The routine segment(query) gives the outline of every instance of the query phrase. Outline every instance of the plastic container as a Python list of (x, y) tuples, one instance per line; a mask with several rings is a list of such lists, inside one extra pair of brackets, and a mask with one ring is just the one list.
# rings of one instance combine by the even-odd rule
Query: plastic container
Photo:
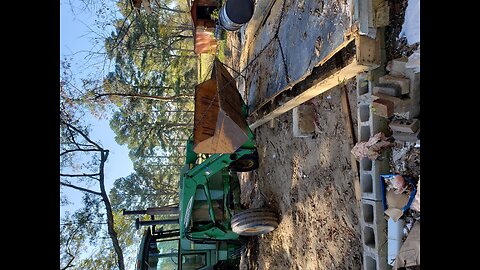
[(395, 260), (399, 252), (401, 247), (403, 244), (402, 237), (403, 239), (403, 229), (405, 226), (405, 222), (403, 219), (399, 219), (396, 223), (392, 218), (388, 218), (388, 227), (387, 231), (388, 235), (388, 264), (393, 266)]
[[(409, 177), (405, 176), (401, 175), (408, 183), (412, 187), (412, 191), (409, 197), (408, 203), (402, 208), (402, 213), (406, 213), (404, 212), (409, 209), (414, 199), (417, 190), (416, 187), (416, 183)], [(398, 174), (381, 174), (380, 177), (381, 186), (382, 194), (382, 199), (384, 211), (389, 208), (386, 199), (386, 188), (385, 179), (388, 178), (396, 176)]]

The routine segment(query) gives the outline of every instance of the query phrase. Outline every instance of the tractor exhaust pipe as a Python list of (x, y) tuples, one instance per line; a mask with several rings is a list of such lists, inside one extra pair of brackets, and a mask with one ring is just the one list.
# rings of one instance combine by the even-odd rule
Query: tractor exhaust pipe
[(235, 31), (239, 29), (242, 25), (246, 23), (252, 18), (254, 10), (254, 4), (253, 0), (227, 0), (225, 4), (221, 8), (219, 12), (219, 22), (220, 26), (226, 30), (231, 31)]

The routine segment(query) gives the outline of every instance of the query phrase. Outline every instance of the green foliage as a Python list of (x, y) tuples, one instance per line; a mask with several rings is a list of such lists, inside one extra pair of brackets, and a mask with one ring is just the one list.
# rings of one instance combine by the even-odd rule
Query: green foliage
[(219, 9), (218, 8), (214, 9), (211, 13), (210, 16), (212, 20), (219, 20)]
[(144, 209), (148, 207), (155, 207), (161, 205), (166, 205), (173, 204), (178, 202), (177, 196), (178, 192), (176, 183), (178, 175), (167, 174), (159, 175), (141, 175), (134, 173), (128, 176), (120, 178), (116, 180), (110, 192), (110, 196), (114, 209), (118, 210), (125, 209)]
[[(109, 196), (114, 213), (115, 230), (122, 249), (128, 249), (138, 244), (138, 236), (132, 225), (131, 217), (123, 217), (119, 211), (123, 208), (130, 209), (139, 209), (177, 203), (178, 173), (183, 160), (185, 141), (191, 133), (193, 125), (193, 99), (194, 87), (197, 83), (197, 57), (193, 52), (192, 25), (190, 15), (184, 1), (166, 1), (152, 2), (153, 14), (133, 11), (128, 1), (118, 1), (117, 6), (123, 17), (109, 22), (102, 19), (101, 26), (111, 25), (115, 27), (103, 40), (107, 59), (113, 62), (113, 67), (104, 77), (83, 79), (78, 87), (72, 83), (74, 78), (68, 58), (62, 61), (61, 78), (61, 119), (69, 123), (79, 124), (81, 131), (88, 135), (88, 127), (81, 123), (86, 109), (98, 117), (104, 117), (107, 112), (111, 112), (110, 126), (115, 133), (117, 142), (128, 146), (130, 150), (130, 157), (134, 163), (135, 173), (116, 180)], [(102, 198), (93, 194), (87, 194), (82, 199), (83, 206), (76, 212), (65, 216), (60, 232), (61, 238), (61, 261), (60, 268), (67, 266), (72, 269), (118, 269), (117, 257), (107, 231), (106, 223), (106, 214)], [(68, 153), (61, 156), (61, 166), (71, 171), (87, 172), (98, 165), (98, 155), (89, 155), (90, 161), (82, 163), (78, 154)], [(72, 133), (62, 125), (60, 129), (61, 151), (72, 150)], [(86, 188), (93, 188), (97, 180), (87, 177), (79, 177), (78, 182)], [(106, 8), (97, 9), (97, 14), (106, 14)], [(62, 204), (68, 204), (68, 198), (62, 195)], [(63, 178), (66, 184), (72, 183), (70, 179)], [(166, 98), (164, 100), (152, 99), (154, 97)], [(89, 245), (96, 247), (92, 250), (88, 249)]]
[(117, 30), (104, 40), (109, 58), (115, 61), (115, 70), (104, 79), (103, 90), (107, 93), (125, 93), (155, 97), (172, 97), (182, 95), (188, 95), (167, 101), (154, 101), (149, 99), (108, 96), (111, 102), (117, 104), (119, 108), (112, 117), (110, 125), (116, 134), (116, 141), (120, 144), (126, 144), (130, 150), (130, 157), (137, 167), (141, 167), (145, 156), (157, 155), (166, 153), (176, 155), (176, 148), (171, 147), (172, 141), (185, 140), (188, 136), (192, 127), (193, 119), (193, 87), (196, 83), (196, 58), (193, 54), (193, 45), (190, 13), (180, 13), (162, 9), (157, 9), (154, 17), (142, 12), (134, 16), (130, 15), (128, 7), (122, 7), (122, 13), (127, 17), (116, 22)]

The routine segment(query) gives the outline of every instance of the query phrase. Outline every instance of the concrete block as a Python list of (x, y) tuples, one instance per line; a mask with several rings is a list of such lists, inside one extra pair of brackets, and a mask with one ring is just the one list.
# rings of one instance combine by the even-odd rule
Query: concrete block
[(393, 135), (394, 139), (398, 141), (409, 142), (415, 142), (420, 139), (420, 129), (419, 129), (414, 133), (398, 132), (394, 132)]
[(356, 9), (358, 9), (358, 13), (357, 13), (359, 24), (359, 33), (363, 35), (367, 35), (369, 32), (369, 28), (374, 26), (374, 12), (373, 7), (372, 0), (358, 0), (355, 4)]
[(388, 124), (389, 120), (386, 118), (374, 114), (371, 115), (370, 124), (370, 132), (372, 135), (372, 136), (378, 133), (378, 132), (382, 132), (386, 135), (384, 136), (390, 136), (391, 134), (391, 132), (389, 128), (388, 129)]
[(360, 176), (361, 196), (362, 198), (369, 199), (377, 201), (381, 201), (382, 200), (381, 191), (381, 187), (377, 181), (379, 177), (376, 177), (375, 174), (364, 172), (360, 172)]
[[(389, 160), (388, 158), (389, 152), (387, 151), (381, 155), (382, 160), (367, 161), (367, 157), (360, 160), (360, 184), (361, 196), (363, 199), (367, 199), (375, 201), (382, 201), (382, 188), (380, 180), (380, 174), (386, 174), (390, 172)], [(364, 170), (369, 168), (371, 170)]]
[(363, 223), (361, 227), (362, 239), (363, 246), (365, 251), (369, 253), (381, 255), (385, 256), (385, 261), (387, 261), (386, 255), (388, 250), (387, 235), (387, 222), (384, 218), (384, 220), (378, 224), (370, 225)]
[(361, 202), (361, 222), (362, 222), (369, 226), (373, 226), (385, 222), (384, 214), (383, 205), (382, 201), (375, 201), (367, 199), (362, 199)]
[(368, 94), (369, 94), (368, 74), (369, 73), (359, 73), (356, 77), (357, 98), (363, 95)]
[(403, 99), (389, 95), (377, 92), (378, 93), (373, 94), (372, 96), (372, 100), (381, 99), (387, 100), (393, 102), (395, 108), (400, 107), (403, 103), (404, 102)]
[(392, 60), (389, 66), (389, 71), (390, 75), (395, 76), (402, 77), (406, 77), (406, 64), (408, 61), (408, 57), (404, 56), (401, 57), (393, 60)]
[(373, 161), (366, 157), (362, 158), (361, 157), (359, 164), (360, 162), (360, 167), (362, 171), (369, 172), (371, 172), (373, 167)]
[(412, 99), (415, 100), (420, 100), (420, 73), (415, 73), (413, 69), (408, 69), (407, 67), (406, 72), (406, 77), (409, 78), (410, 82), (410, 91), (408, 96)]
[(393, 116), (394, 107), (394, 103), (391, 101), (379, 98), (373, 101), (372, 102), (372, 109), (373, 113), (379, 116), (386, 118)]
[(379, 98), (393, 102), (394, 106), (394, 114), (396, 114), (405, 118), (410, 119), (414, 118), (419, 116), (420, 112), (420, 108), (419, 99), (416, 100), (411, 98), (402, 98), (394, 97), (387, 95), (379, 93), (372, 95), (372, 99), (374, 100)]
[(417, 119), (405, 120), (401, 119), (397, 119), (390, 122), (389, 127), (395, 132), (415, 133), (419, 128), (421, 122)]
[(356, 80), (357, 85), (356, 83), (357, 104), (360, 105), (365, 105), (365, 104), (369, 105), (371, 102), (371, 93), (368, 78), (368, 73), (361, 73), (357, 75)]
[(396, 97), (400, 97), (401, 95), (401, 90), (397, 85), (389, 84), (378, 84), (374, 87), (373, 88), (373, 93), (374, 95), (378, 93)]
[[(364, 251), (364, 255), (366, 254), (376, 261), (376, 266), (379, 267), (378, 262), (383, 261), (387, 264), (387, 253), (388, 249), (387, 236), (387, 223), (383, 213), (382, 203), (378, 202), (362, 199), (361, 204), (361, 237)], [(368, 270), (373, 268), (364, 268)]]
[(301, 104), (293, 109), (293, 137), (311, 137), (314, 133), (315, 129), (314, 118), (315, 111), (312, 104)]
[(399, 77), (388, 75), (386, 75), (379, 78), (379, 83), (386, 84), (392, 84), (397, 85), (400, 87), (402, 96), (403, 95), (406, 94), (408, 94), (410, 90), (410, 79), (406, 78)]
[(373, 161), (372, 166), (372, 173), (374, 173), (374, 179), (376, 184), (380, 184), (380, 174), (385, 174), (390, 173), (390, 167), (389, 158), (391, 155), (391, 149), (385, 149), (379, 157), (378, 159)]
[(387, 260), (386, 255), (375, 253), (364, 251), (363, 256), (363, 269), (366, 270), (389, 270), (392, 268), (391, 267), (387, 265)]
[(358, 137), (359, 137), (359, 142), (364, 142), (368, 141), (371, 136), (371, 130), (370, 125), (366, 125), (360, 124), (359, 127), (359, 133), (360, 133)]
[(370, 105), (366, 104), (361, 104), (363, 105), (358, 105), (358, 110), (359, 122), (368, 122), (370, 119)]

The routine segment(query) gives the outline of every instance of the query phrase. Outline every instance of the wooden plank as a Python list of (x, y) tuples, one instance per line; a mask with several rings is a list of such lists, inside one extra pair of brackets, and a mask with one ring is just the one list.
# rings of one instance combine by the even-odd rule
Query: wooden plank
[(252, 131), (259, 126), (294, 108), (295, 107), (313, 98), (318, 95), (323, 93), (331, 89), (341, 83), (351, 78), (356, 76), (358, 73), (366, 71), (372, 68), (372, 66), (368, 65), (359, 64), (355, 59), (352, 63), (343, 68), (300, 94), (277, 108), (262, 118), (256, 121), (249, 126)]
[(388, 3), (385, 1), (381, 1), (378, 5), (374, 7), (375, 13), (374, 22), (374, 26), (377, 27), (381, 27), (389, 25), (389, 11), (390, 11)]
[[(312, 72), (308, 72), (298, 79), (288, 84), (281, 90), (272, 95), (267, 100), (263, 101), (263, 102), (248, 114), (252, 115), (262, 108), (264, 106), (273, 101), (277, 96), (281, 94), (286, 90), (290, 89), (291, 88), (296, 84), (306, 79), (311, 73)], [(344, 48), (351, 42), (355, 40), (353, 33), (349, 32), (349, 33), (345, 35), (345, 41), (340, 45), (336, 48), (317, 64), (316, 67), (320, 66), (324, 64), (329, 60), (337, 53)]]
[[(356, 142), (356, 137), (354, 133), (353, 125), (351, 117), (351, 112), (350, 107), (348, 102), (347, 89), (343, 84), (341, 94), (342, 111), (345, 121), (346, 125), (347, 137), (348, 135), (350, 149), (352, 149)], [(352, 169), (353, 177), (353, 185), (358, 208), (360, 206), (361, 196), (360, 183), (359, 172), (358, 167), (359, 165), (354, 155), (350, 152), (351, 165)]]
[(377, 66), (381, 64), (382, 60), (381, 48), (384, 34), (382, 29), (380, 27), (377, 31), (376, 37), (375, 39), (369, 38), (371, 37), (361, 35), (357, 35), (355, 40), (355, 44), (357, 49), (356, 53), (356, 57), (358, 62), (364, 65), (377, 65)]

